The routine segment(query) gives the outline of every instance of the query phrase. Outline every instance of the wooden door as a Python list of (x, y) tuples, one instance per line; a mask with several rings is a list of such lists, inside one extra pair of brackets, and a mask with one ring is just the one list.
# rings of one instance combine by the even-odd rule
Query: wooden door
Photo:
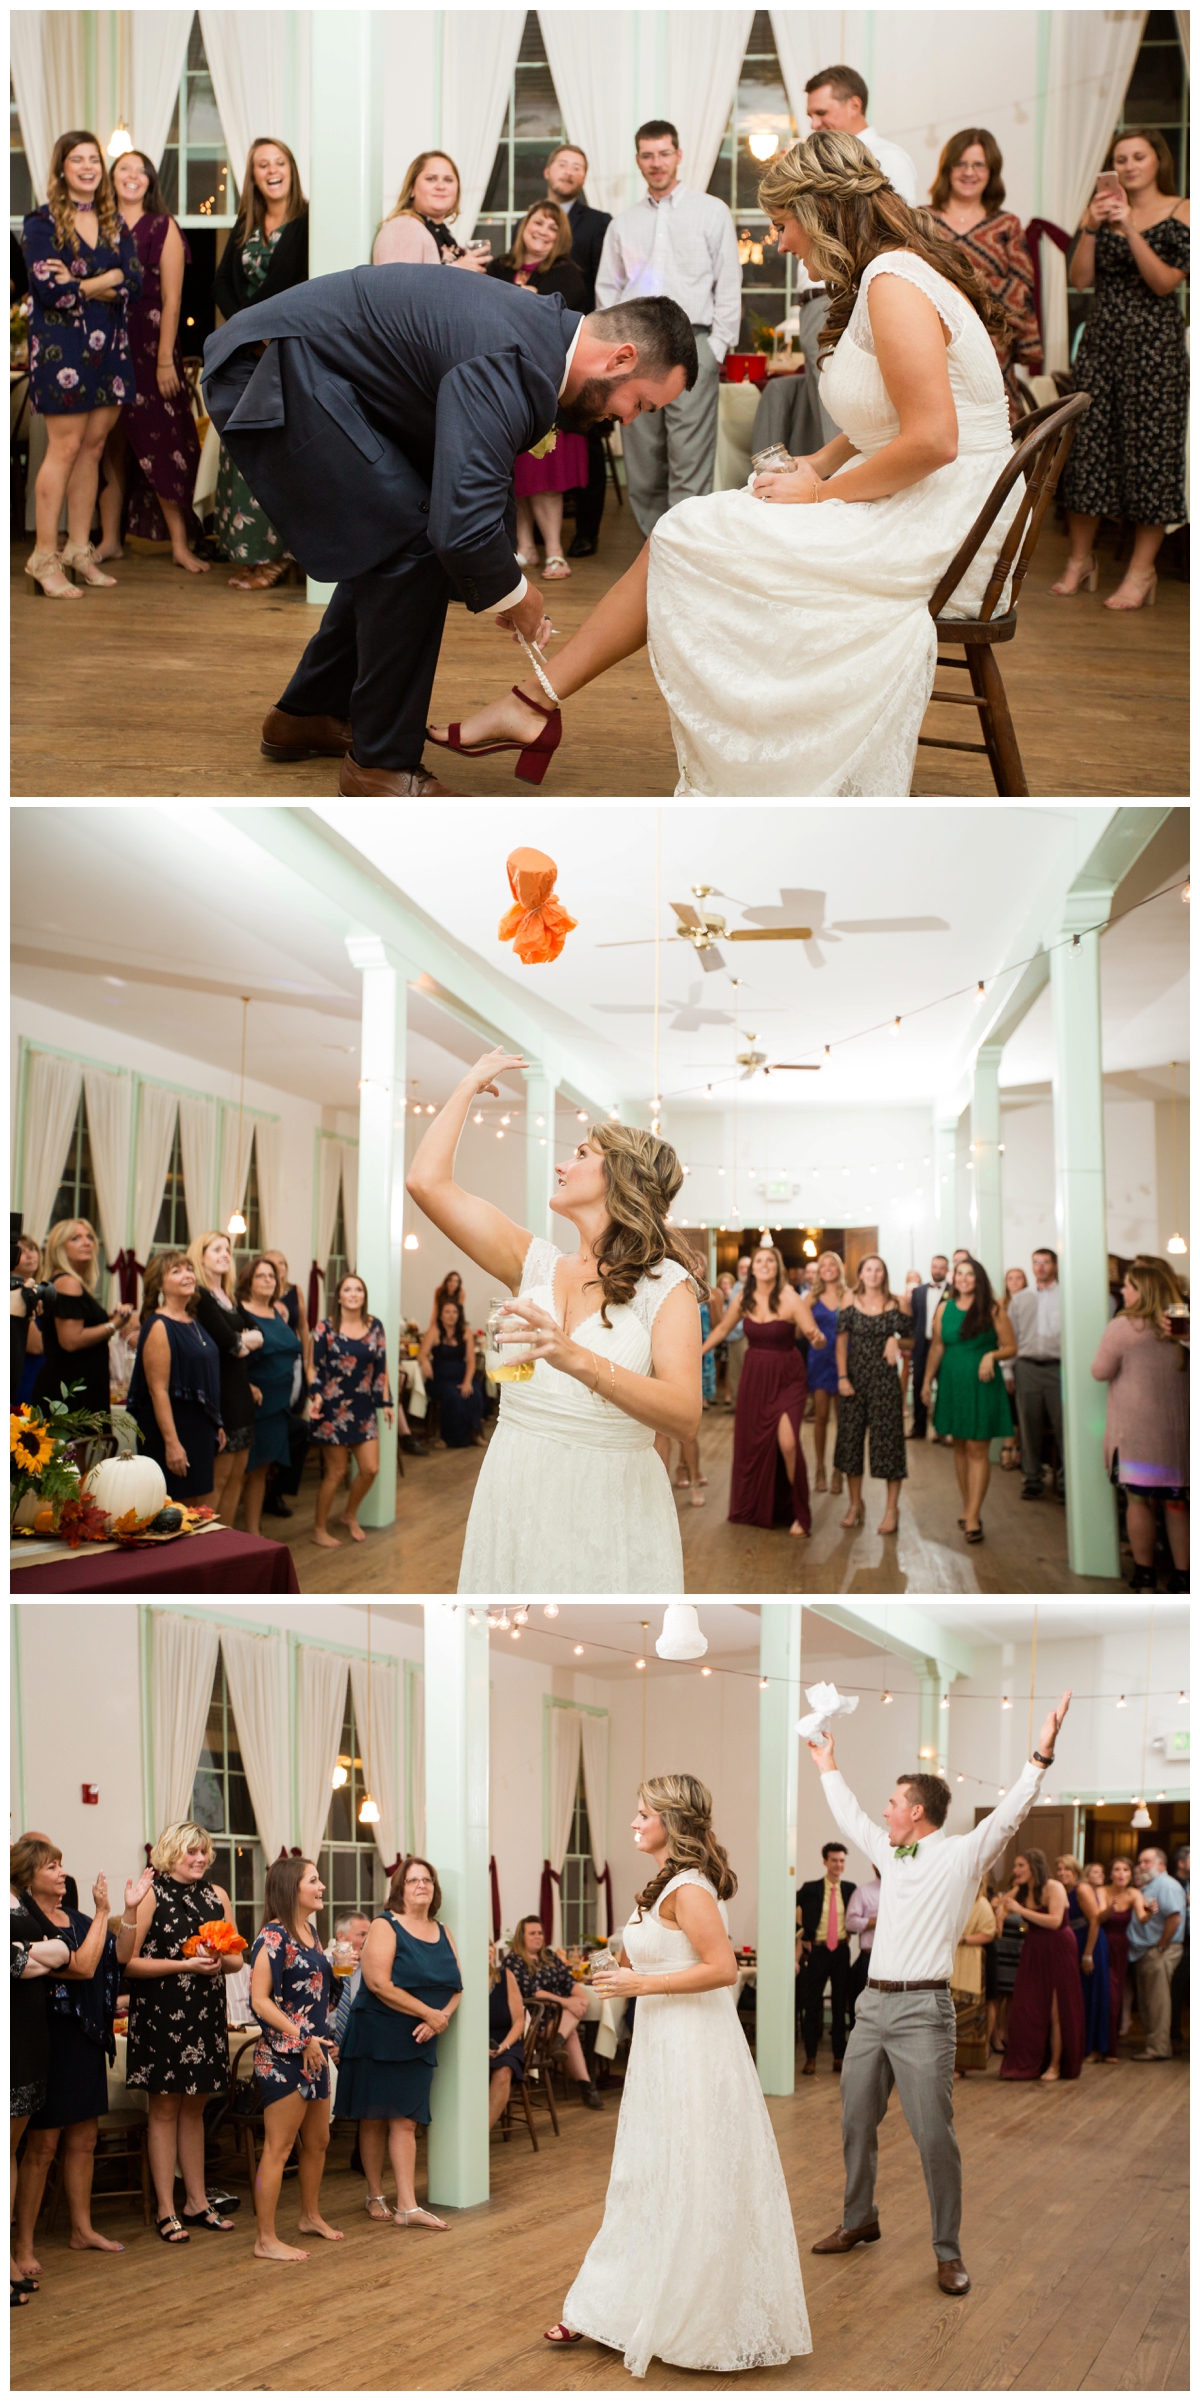
[(847, 1283), (852, 1287), (856, 1281), (862, 1260), (877, 1253), (878, 1241), (878, 1226), (867, 1226), (847, 1230), (845, 1237), (844, 1256)]
[[(1031, 1847), (1041, 1850), (1046, 1858), (1049, 1875), (1053, 1875), (1056, 1858), (1070, 1852), (1074, 1829), (1074, 1810), (1070, 1804), (1046, 1804), (1032, 1808), (1009, 1843), (1002, 1858), (990, 1871), (994, 1880), (1004, 1879), (1006, 1884), (1011, 1882), (1012, 1865), (1017, 1855)], [(977, 1808), (975, 1815), (977, 1824), (990, 1812)]]

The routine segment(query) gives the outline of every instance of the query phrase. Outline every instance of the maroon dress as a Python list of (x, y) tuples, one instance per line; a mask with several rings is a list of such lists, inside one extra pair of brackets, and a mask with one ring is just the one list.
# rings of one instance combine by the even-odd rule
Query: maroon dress
[[(800, 1434), (807, 1394), (806, 1370), (791, 1321), (781, 1317), (761, 1322), (748, 1315), (742, 1320), (747, 1347), (736, 1403), (729, 1523), (764, 1526), (800, 1524), (806, 1533), (811, 1532), (811, 1510)], [(789, 1484), (778, 1438), (779, 1420), (787, 1415), (795, 1441), (796, 1467), (794, 1482)]]
[(1129, 1929), (1134, 1913), (1130, 1911), (1107, 1917), (1104, 1930), (1108, 1945), (1110, 1989), (1108, 2060), (1119, 2057), (1119, 2038), (1126, 1976), (1129, 1963)]
[[(143, 273), (141, 297), (129, 310), (129, 331), (133, 357), (136, 400), (121, 411), (131, 452), (124, 529), (135, 538), (166, 543), (170, 536), (155, 494), (161, 494), (190, 514), (200, 455), (199, 439), (184, 378), (181, 347), (177, 331), (172, 358), (180, 389), (172, 399), (161, 396), (157, 381), (158, 345), (162, 311), (161, 260), (172, 217), (143, 215), (132, 230)], [(187, 264), (192, 259), (186, 236), (181, 234)]]
[(1085, 2019), (1079, 1949), (1067, 1917), (1056, 1931), (1026, 1921), (1026, 1931), (1009, 2009), (1006, 2051), (1000, 2073), (1003, 2080), (1035, 2080), (1049, 2064), (1052, 1996), (1057, 1992), (1062, 2040), (1060, 2075), (1065, 2081), (1079, 2078), (1085, 2049)]

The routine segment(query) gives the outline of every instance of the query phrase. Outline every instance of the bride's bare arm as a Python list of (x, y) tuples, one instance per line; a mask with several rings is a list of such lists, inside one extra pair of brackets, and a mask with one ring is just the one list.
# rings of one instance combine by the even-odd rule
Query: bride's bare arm
[(921, 481), (957, 456), (958, 428), (946, 357), (947, 330), (932, 303), (920, 289), (898, 274), (876, 275), (868, 289), (867, 303), (878, 367), (899, 420), (900, 432), (877, 453), (814, 487), (808, 476), (783, 474), (758, 479), (755, 489), (772, 503), (839, 500), (868, 501), (889, 497)]
[[(649, 549), (648, 540), (627, 572), (608, 591), (576, 632), (549, 662), (550, 681), (560, 701), (565, 699), (644, 646), (647, 638), (647, 584)], [(517, 688), (531, 700), (546, 701), (536, 679), (527, 676)]]
[(411, 1163), (406, 1182), (409, 1193), (429, 1220), (485, 1271), (515, 1291), (519, 1288), (523, 1264), (532, 1236), (491, 1203), (465, 1191), (454, 1179), (455, 1153), (471, 1107), (479, 1093), (499, 1094), (494, 1077), (525, 1062), (499, 1048), (481, 1059), (462, 1081), (425, 1133)]

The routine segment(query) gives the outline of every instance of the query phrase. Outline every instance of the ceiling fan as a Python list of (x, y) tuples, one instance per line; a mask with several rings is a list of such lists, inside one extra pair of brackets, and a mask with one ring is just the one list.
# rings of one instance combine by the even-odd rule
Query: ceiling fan
[[(691, 889), (698, 908), (689, 903), (670, 903), (676, 917), (675, 937), (688, 942), (696, 953), (704, 972), (722, 972), (725, 968), (725, 962), (717, 946), (717, 942), (808, 941), (813, 937), (811, 927), (801, 925), (758, 927), (728, 930), (723, 915), (705, 905), (716, 889), (706, 884), (694, 884)], [(652, 941), (652, 936), (629, 942), (600, 944), (596, 947), (632, 947)]]
[(736, 1063), (743, 1072), (738, 1080), (750, 1080), (761, 1068), (765, 1076), (781, 1072), (819, 1072), (819, 1062), (798, 1063), (768, 1062), (766, 1054), (758, 1051), (753, 1047), (756, 1040), (755, 1034), (748, 1032), (746, 1038), (750, 1046), (748, 1050), (736, 1054)]

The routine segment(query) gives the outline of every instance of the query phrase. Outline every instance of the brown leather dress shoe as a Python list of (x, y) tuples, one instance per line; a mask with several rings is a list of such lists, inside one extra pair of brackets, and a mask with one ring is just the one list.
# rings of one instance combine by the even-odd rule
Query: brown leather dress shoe
[(877, 2220), (856, 2230), (840, 2226), (831, 2235), (811, 2246), (815, 2254), (847, 2253), (860, 2243), (870, 2243), (880, 2239), (881, 2229)]
[(276, 760), (284, 761), (313, 756), (342, 756), (349, 751), (353, 739), (350, 722), (330, 715), (292, 715), (272, 706), (263, 722), (260, 748), (263, 756)]
[(969, 2276), (961, 2259), (949, 2261), (938, 2261), (937, 2280), (940, 2289), (947, 2294), (962, 2296), (969, 2292), (971, 2288)]
[(338, 792), (343, 796), (384, 797), (431, 797), (452, 796), (450, 790), (424, 769), (391, 770), (365, 767), (358, 763), (350, 751), (342, 759)]

